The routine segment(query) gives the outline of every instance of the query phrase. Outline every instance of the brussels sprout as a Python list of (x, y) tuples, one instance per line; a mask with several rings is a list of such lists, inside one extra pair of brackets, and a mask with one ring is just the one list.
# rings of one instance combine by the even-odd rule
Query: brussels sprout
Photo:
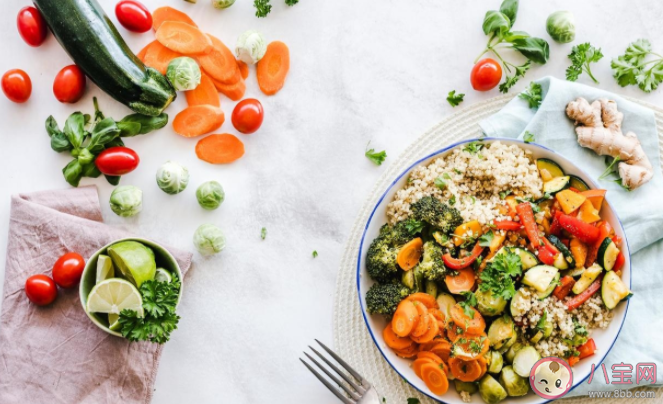
[(221, 9), (229, 8), (231, 6), (235, 3), (235, 0), (212, 0), (212, 4), (214, 8)]
[(186, 91), (195, 89), (200, 84), (201, 78), (201, 74), (200, 69), (195, 60), (189, 57), (180, 57), (172, 60), (168, 66), (166, 75), (177, 91)]
[(548, 18), (546, 24), (547, 33), (557, 42), (562, 43), (567, 43), (572, 42), (575, 38), (575, 32), (576, 32), (574, 15), (568, 11), (558, 11), (551, 14)]
[(503, 359), (502, 354), (496, 351), (490, 351), (486, 356), (489, 361), (489, 363), (487, 371), (494, 374), (498, 374), (502, 370), (503, 364)]
[(203, 224), (194, 232), (193, 243), (197, 250), (203, 255), (213, 255), (223, 250), (225, 246), (226, 240), (224, 234), (217, 226), (210, 224)]
[(526, 379), (517, 375), (511, 366), (505, 366), (502, 370), (500, 376), (500, 380), (501, 384), (505, 389), (509, 396), (517, 397), (518, 396), (523, 396), (527, 394), (529, 390), (529, 385)]
[(500, 348), (508, 341), (512, 338), (515, 332), (514, 324), (510, 317), (506, 316), (503, 316), (493, 321), (488, 331), (487, 337), (490, 341), (490, 345), (496, 349)]
[(473, 394), (477, 392), (478, 388), (477, 389), (477, 384), (473, 382), (465, 382), (458, 380), (454, 380), (455, 388), (458, 393), (462, 392), (466, 392), (470, 394)]
[(189, 174), (186, 168), (174, 162), (168, 161), (157, 170), (156, 179), (158, 185), (160, 189), (169, 194), (176, 194), (182, 192), (188, 184), (189, 180)]
[(484, 291), (478, 290), (474, 293), (477, 299), (477, 308), (482, 315), (489, 316), (495, 316), (501, 314), (504, 310), (506, 306), (507, 302), (504, 298), (500, 296), (496, 296), (489, 290)]
[(113, 212), (122, 217), (130, 217), (139, 213), (142, 209), (142, 191), (137, 187), (129, 185), (116, 187), (110, 196), (110, 206)]
[(261, 60), (265, 53), (267, 48), (267, 45), (262, 34), (253, 30), (248, 30), (238, 37), (235, 52), (238, 59), (248, 64), (254, 64)]
[(510, 347), (508, 351), (506, 351), (504, 355), (504, 359), (509, 363), (513, 363), (513, 361), (517, 352), (524, 348), (523, 344), (519, 342), (514, 343), (511, 347)]
[(209, 181), (202, 184), (197, 188), (196, 195), (198, 202), (202, 208), (209, 210), (213, 210), (218, 208), (225, 199), (225, 194), (222, 186), (216, 181)]
[(496, 404), (502, 401), (507, 397), (507, 393), (500, 383), (491, 376), (487, 374), (479, 381), (479, 391), (480, 395), (484, 401), (488, 404)]

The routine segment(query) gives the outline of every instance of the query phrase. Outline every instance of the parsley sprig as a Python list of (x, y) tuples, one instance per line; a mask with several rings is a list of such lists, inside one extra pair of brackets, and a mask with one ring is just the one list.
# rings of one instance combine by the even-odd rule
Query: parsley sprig
[(530, 143), (535, 141), (535, 135), (532, 133), (528, 131), (525, 131), (523, 138), (524, 142), (529, 144)]
[(652, 46), (649, 40), (645, 39), (639, 39), (629, 45), (624, 54), (612, 60), (611, 65), (614, 77), (620, 86), (624, 87), (628, 85), (637, 85), (642, 90), (648, 93), (656, 89), (663, 80), (663, 56), (652, 51)]
[(474, 308), (477, 304), (477, 300), (475, 295), (473, 292), (468, 291), (464, 292), (460, 292), (465, 299), (464, 301), (459, 302), (459, 306), (463, 308), (465, 315), (473, 319), (475, 311)]
[(566, 79), (570, 81), (576, 81), (583, 72), (586, 72), (593, 81), (598, 84), (598, 80), (593, 75), (590, 67), (590, 63), (596, 63), (605, 56), (602, 53), (600, 48), (596, 48), (588, 42), (577, 45), (572, 48), (572, 52), (567, 57), (572, 61), (572, 65), (567, 68), (566, 73)]
[(540, 84), (532, 81), (529, 85), (524, 91), (520, 93), (519, 98), (523, 99), (523, 100), (527, 101), (529, 108), (533, 109), (537, 108), (541, 105), (542, 99), (542, 88)]
[[(272, 7), (269, 0), (254, 0), (254, 6), (256, 10), (255, 16), (259, 18), (263, 18), (267, 16), (271, 11)], [(285, 4), (289, 6), (293, 6), (298, 4), (299, 0), (285, 0)]]
[(458, 106), (459, 104), (463, 102), (465, 94), (464, 93), (460, 93), (456, 94), (456, 90), (453, 90), (448, 93), (448, 95), (446, 99), (451, 106), (454, 107)]
[(384, 151), (376, 152), (374, 148), (368, 149), (368, 145), (367, 144), (367, 149), (365, 152), (365, 156), (374, 163), (379, 166), (383, 163), (387, 156), (386, 151)]
[(497, 255), (494, 258), (486, 267), (480, 275), (481, 282), (478, 288), (483, 292), (490, 291), (494, 296), (503, 298), (507, 300), (511, 299), (515, 294), (515, 285), (514, 278), (522, 274), (522, 263), (520, 258), (517, 254), (506, 251)]

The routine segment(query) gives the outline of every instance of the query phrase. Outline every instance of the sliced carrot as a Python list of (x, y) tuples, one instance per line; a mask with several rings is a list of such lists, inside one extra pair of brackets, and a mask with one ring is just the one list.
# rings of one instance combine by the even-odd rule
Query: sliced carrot
[(433, 296), (426, 293), (419, 292), (408, 296), (406, 300), (422, 303), (424, 305), (429, 309), (440, 309), (436, 300)]
[(428, 313), (429, 321), (428, 331), (422, 335), (418, 337), (410, 336), (413, 341), (420, 344), (426, 343), (432, 341), (438, 334), (439, 330), (439, 326), (437, 322), (434, 317)]
[(243, 79), (247, 79), (249, 75), (249, 68), (247, 64), (240, 60), (237, 60), (237, 65), (241, 75)]
[(449, 367), (452, 374), (455, 378), (461, 381), (468, 382), (472, 382), (477, 380), (481, 377), (482, 371), (482, 367), (478, 360), (466, 361), (456, 357), (451, 357), (448, 362)]
[(407, 348), (400, 350), (394, 350), (394, 351), (399, 357), (406, 358), (412, 358), (416, 356), (418, 352), (418, 349), (415, 343), (413, 345)]
[(464, 333), (478, 335), (484, 332), (486, 324), (481, 314), (475, 308), (469, 308), (473, 313), (473, 317), (465, 314), (464, 309), (458, 304), (451, 307), (450, 312), (451, 317), (455, 325), (463, 330)]
[(156, 38), (161, 44), (174, 51), (187, 55), (202, 55), (211, 52), (213, 48), (210, 38), (193, 25), (179, 21), (164, 21), (156, 31)]
[(411, 301), (403, 300), (399, 304), (392, 318), (392, 327), (395, 334), (401, 337), (405, 337), (411, 334), (412, 331), (418, 323), (418, 312), (415, 306)]
[(486, 374), (487, 370), (487, 361), (485, 357), (486, 356), (481, 356), (477, 358), (477, 362), (478, 362), (481, 368), (481, 374), (480, 378), (484, 376)]
[(209, 76), (202, 72), (201, 73), (201, 83), (193, 90), (185, 91), (185, 95), (188, 106), (207, 105), (211, 105), (216, 107), (220, 107), (220, 101), (218, 92)]
[(267, 95), (274, 95), (282, 88), (285, 83), (286, 77), (289, 71), (290, 65), (289, 49), (283, 42), (275, 41), (268, 45), (266, 53), (263, 57), (257, 64), (257, 77), (259, 86), (262, 92)]
[(387, 346), (395, 350), (404, 350), (409, 348), (415, 345), (413, 341), (408, 337), (403, 338), (396, 335), (393, 331), (391, 323), (388, 323), (383, 332), (383, 337)]
[(454, 294), (458, 294), (469, 291), (474, 287), (475, 283), (475, 272), (470, 268), (469, 267), (456, 270), (457, 274), (455, 275), (450, 274), (445, 276), (445, 283), (450, 293)]
[(173, 121), (173, 128), (176, 133), (186, 137), (192, 137), (199, 136), (219, 128), (224, 123), (224, 113), (220, 108), (210, 105), (197, 105), (185, 109), (176, 115)]
[(437, 321), (441, 329), (446, 328), (446, 319), (444, 315), (441, 310), (437, 309), (431, 309), (430, 312)]
[(137, 58), (143, 62), (145, 61), (145, 56), (149, 47), (156, 42), (159, 42), (155, 40), (148, 44), (139, 51), (136, 55)]
[(417, 354), (417, 358), (412, 364), (412, 368), (417, 377), (421, 378), (421, 368), (423, 364), (430, 363), (434, 363), (431, 359), (426, 357), (422, 358), (419, 357), (419, 354)]
[(166, 74), (169, 63), (174, 59), (182, 56), (182, 55), (167, 48), (157, 41), (154, 41), (147, 46), (143, 61), (146, 66), (151, 67), (155, 69), (164, 75)]
[(153, 28), (156, 32), (163, 22), (168, 21), (178, 21), (186, 23), (191, 25), (197, 27), (194, 21), (186, 14), (182, 12), (171, 7), (166, 6), (164, 7), (160, 7), (153, 11), (152, 16), (153, 24)]
[(217, 90), (226, 96), (233, 101), (237, 101), (244, 97), (246, 89), (245, 81), (241, 78), (236, 82), (232, 84), (225, 84), (211, 78)]
[(202, 160), (212, 164), (227, 164), (235, 161), (244, 155), (244, 145), (240, 139), (233, 135), (229, 134), (213, 134), (199, 140), (196, 146), (196, 155)]
[(448, 379), (445, 372), (439, 365), (431, 363), (426, 363), (421, 366), (421, 378), (427, 386), (434, 394), (439, 395), (444, 395), (448, 391), (449, 385)]
[(224, 43), (214, 36), (207, 34), (208, 38), (212, 44), (212, 49), (209, 53), (197, 57), (198, 62), (208, 75), (217, 81), (227, 84), (234, 84), (242, 78), (237, 62), (232, 52)]
[(415, 306), (417, 310), (418, 314), (418, 319), (417, 324), (411, 333), (412, 336), (417, 337), (421, 336), (428, 331), (429, 323), (428, 310), (425, 305), (421, 304), (422, 303), (415, 302)]
[(417, 358), (420, 359), (424, 358), (438, 364), (443, 362), (442, 358), (441, 358), (437, 355), (431, 352), (427, 351), (421, 351), (417, 354)]
[(401, 269), (408, 271), (413, 268), (418, 264), (422, 254), (423, 248), (423, 242), (421, 238), (415, 238), (404, 245), (400, 250), (397, 256), (397, 262)]
[(441, 358), (443, 361), (447, 361), (450, 357), (452, 344), (450, 342), (443, 339), (440, 339), (429, 351)]

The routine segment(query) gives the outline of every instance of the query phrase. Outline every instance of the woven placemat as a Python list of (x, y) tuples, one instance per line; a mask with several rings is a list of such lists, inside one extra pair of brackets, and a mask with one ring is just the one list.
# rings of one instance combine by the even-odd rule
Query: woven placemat
[[(420, 158), (457, 141), (479, 136), (481, 132), (478, 123), (482, 120), (497, 112), (512, 99), (515, 95), (503, 95), (462, 109), (440, 122), (425, 133), (401, 154), (396, 161), (390, 164), (373, 188), (357, 217), (346, 245), (337, 279), (334, 310), (334, 332), (335, 348), (340, 355), (354, 367), (377, 388), (381, 395), (387, 398), (387, 403), (406, 403), (408, 397), (418, 397), (422, 403), (433, 404), (435, 401), (423, 395), (400, 378), (384, 359), (374, 344), (366, 328), (359, 305), (356, 287), (356, 265), (362, 233), (371, 211), (384, 191), (397, 176)], [(577, 397), (563, 400), (569, 404), (610, 403), (643, 403), (642, 399), (590, 399), (586, 397)], [(638, 100), (629, 99), (655, 111), (657, 127), (659, 134), (659, 153), (663, 161), (663, 109)], [(663, 388), (654, 389), (658, 400), (663, 395)]]

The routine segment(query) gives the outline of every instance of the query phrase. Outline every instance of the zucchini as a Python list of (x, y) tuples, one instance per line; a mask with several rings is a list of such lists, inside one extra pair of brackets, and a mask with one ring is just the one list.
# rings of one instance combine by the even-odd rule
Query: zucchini
[[(537, 296), (539, 300), (543, 300), (551, 295), (556, 287), (559, 283), (560, 275), (558, 272), (554, 277), (553, 279), (546, 290), (542, 292), (536, 292)], [(558, 255), (561, 256), (561, 254)]]
[(146, 67), (131, 51), (117, 30), (96, 0), (34, 0), (35, 4), (56, 38), (78, 67), (96, 84), (105, 92), (134, 111), (145, 115), (158, 116), (176, 97), (175, 89), (167, 79), (155, 69)]
[(583, 272), (584, 274), (585, 269), (584, 267), (580, 267), (578, 268), (574, 268), (570, 269), (567, 271), (565, 273), (566, 276), (570, 276), (575, 278), (581, 276)]
[(562, 253), (569, 267), (574, 268), (576, 265), (575, 260), (571, 252), (561, 240), (557, 237), (553, 235), (550, 235), (547, 237), (551, 244), (552, 244)]
[(530, 338), (530, 340), (532, 343), (536, 343), (540, 341), (544, 336), (543, 332), (540, 330), (536, 330), (535, 328), (534, 333)]
[(603, 269), (599, 264), (594, 264), (586, 269), (578, 280), (573, 286), (572, 291), (576, 295), (581, 293), (588, 288), (601, 273)]
[(425, 292), (430, 295), (436, 298), (438, 293), (438, 286), (436, 282), (430, 280), (426, 280), (425, 285)]
[(470, 394), (475, 394), (478, 390), (477, 384), (473, 382), (465, 382), (458, 380), (454, 380), (456, 390), (458, 393), (462, 392), (466, 392)]
[(531, 370), (534, 365), (541, 357), (534, 347), (530, 346), (526, 346), (517, 352), (513, 360), (513, 368), (516, 373), (521, 377), (528, 378)]
[(549, 317), (545, 322), (544, 324), (543, 337), (546, 338), (550, 337), (552, 333), (553, 329), (553, 324)]
[(606, 237), (601, 244), (598, 251), (597, 260), (599, 264), (607, 271), (611, 271), (614, 267), (616, 261), (620, 251), (614, 242), (610, 237)]
[(554, 260), (553, 266), (561, 270), (565, 270), (569, 268), (568, 262), (565, 259), (564, 255), (562, 253), (558, 253)]
[(569, 187), (570, 180), (570, 176), (565, 176), (561, 177), (557, 177), (549, 181), (543, 183), (543, 192), (551, 195), (561, 191)]
[(539, 171), (540, 175), (544, 182), (546, 182), (554, 178), (566, 176), (561, 167), (554, 161), (549, 159), (543, 158), (539, 158), (536, 162), (537, 167)]
[(558, 274), (558, 269), (554, 267), (546, 265), (538, 265), (528, 270), (525, 274), (522, 281), (525, 284), (532, 287), (540, 292), (544, 292), (548, 289), (550, 284), (553, 280), (556, 274)]
[[(514, 253), (521, 258), (522, 267), (523, 271), (527, 270), (535, 266), (539, 263), (535, 255), (529, 251), (525, 249), (517, 247), (502, 247), (495, 255), (503, 254), (506, 252)], [(493, 257), (487, 262), (490, 262), (495, 258)]]
[(571, 187), (578, 190), (578, 191), (583, 192), (591, 189), (585, 181), (584, 181), (580, 178), (574, 175), (569, 175), (570, 179), (570, 187)]
[(630, 297), (632, 294), (617, 274), (613, 270), (606, 273), (603, 279), (601, 293), (602, 299), (607, 308), (611, 310), (615, 308), (619, 302)]

